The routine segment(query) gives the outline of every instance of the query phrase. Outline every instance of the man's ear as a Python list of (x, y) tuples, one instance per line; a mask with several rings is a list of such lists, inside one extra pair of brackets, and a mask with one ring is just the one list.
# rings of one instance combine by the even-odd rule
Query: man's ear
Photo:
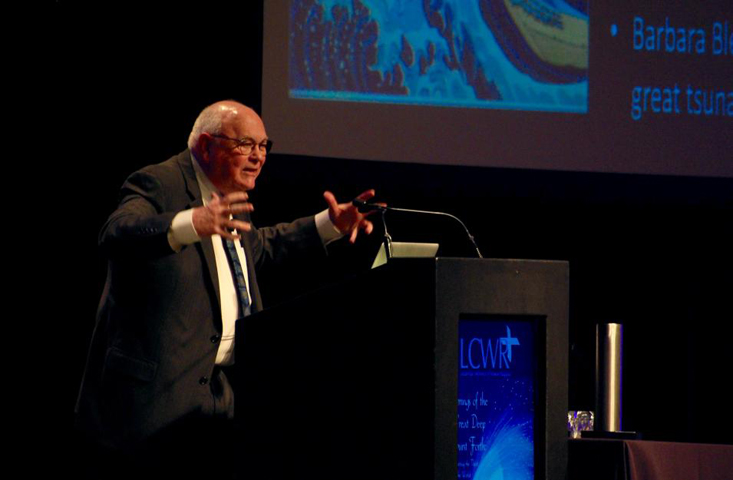
[(197, 153), (200, 159), (204, 164), (208, 165), (210, 156), (210, 152), (211, 144), (213, 137), (209, 133), (203, 132), (205, 133), (200, 134), (196, 147)]

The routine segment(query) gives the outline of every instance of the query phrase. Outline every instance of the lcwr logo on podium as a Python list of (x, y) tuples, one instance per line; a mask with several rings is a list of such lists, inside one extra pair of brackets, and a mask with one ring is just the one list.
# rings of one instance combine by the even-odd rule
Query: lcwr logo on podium
[(512, 347), (521, 345), (517, 337), (512, 337), (510, 328), (506, 325), (506, 337), (502, 337), (494, 339), (489, 338), (475, 337), (468, 339), (460, 338), (460, 369), (480, 370), (499, 369), (507, 369), (511, 368), (512, 356)]

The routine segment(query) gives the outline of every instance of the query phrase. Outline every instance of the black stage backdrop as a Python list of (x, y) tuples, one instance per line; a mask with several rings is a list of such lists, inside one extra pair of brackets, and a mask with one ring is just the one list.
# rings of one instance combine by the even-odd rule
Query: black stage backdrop
[[(449, 166), (311, 157), (273, 153), (251, 197), (257, 209), (254, 221), (262, 226), (323, 209), (322, 191), (329, 188), (344, 200), (367, 188), (376, 188), (380, 199), (395, 206), (448, 211), (462, 218), (474, 234), (485, 257), (569, 260), (571, 274), (570, 355), (570, 409), (593, 409), (594, 324), (613, 320), (625, 323), (624, 429), (642, 431), (646, 438), (681, 441), (733, 443), (727, 387), (733, 354), (727, 334), (732, 319), (731, 302), (733, 181), (729, 178), (693, 177)], [(43, 356), (35, 378), (41, 392), (38, 411), (43, 422), (32, 431), (57, 468), (59, 461), (75, 466), (85, 453), (77, 450), (72, 425), (73, 410), (106, 267), (96, 248), (97, 232), (115, 205), (118, 188), (129, 173), (147, 164), (161, 162), (185, 148), (190, 127), (201, 108), (218, 99), (235, 98), (257, 109), (261, 108), (262, 2), (207, 2), (161, 7), (79, 5), (60, 1), (30, 31), (41, 47), (32, 51), (34, 84), (50, 134), (40, 133), (30, 147), (37, 150), (47, 140), (54, 142), (54, 153), (39, 168), (45, 171), (30, 209), (46, 218), (43, 229), (51, 234), (53, 250), (46, 263), (56, 286), (44, 297), (53, 307), (53, 321), (34, 323), (34, 333), (50, 340), (52, 347)], [(439, 231), (444, 255), (468, 254), (459, 230), (450, 224), (394, 216), (389, 223), (395, 240), (425, 239)], [(366, 267), (378, 238), (361, 241), (351, 256), (337, 248), (326, 271), (307, 284), (319, 284)], [(300, 292), (295, 276), (286, 290), (268, 294), (271, 303)], [(26, 271), (18, 280), (32, 285), (34, 273)], [(48, 238), (42, 238), (37, 245), (49, 249)]]

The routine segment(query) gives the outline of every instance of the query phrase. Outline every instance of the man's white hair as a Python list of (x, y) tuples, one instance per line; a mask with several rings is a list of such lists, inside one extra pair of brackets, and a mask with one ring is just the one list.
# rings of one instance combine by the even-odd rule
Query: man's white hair
[(199, 115), (196, 120), (189, 136), (188, 143), (189, 149), (193, 151), (202, 133), (217, 134), (221, 133), (224, 119), (228, 116), (237, 113), (237, 109), (234, 103), (228, 102), (218, 102), (205, 108)]

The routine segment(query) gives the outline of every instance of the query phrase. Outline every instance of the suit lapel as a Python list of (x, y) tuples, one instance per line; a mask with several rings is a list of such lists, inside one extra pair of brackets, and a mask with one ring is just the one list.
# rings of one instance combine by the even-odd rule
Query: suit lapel
[[(179, 162), (185, 183), (187, 192), (191, 201), (188, 208), (195, 208), (203, 206), (203, 200), (192, 162), (192, 155), (188, 149), (179, 155)], [(216, 301), (220, 308), (220, 289), (213, 245), (211, 237), (205, 237), (196, 245), (204, 259), (215, 293)]]

